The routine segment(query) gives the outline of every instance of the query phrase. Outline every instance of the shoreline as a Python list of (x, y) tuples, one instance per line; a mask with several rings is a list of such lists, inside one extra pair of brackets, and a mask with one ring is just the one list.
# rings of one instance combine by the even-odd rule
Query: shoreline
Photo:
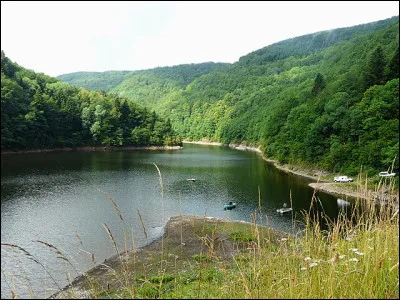
[[(261, 155), (263, 160), (274, 165), (278, 169), (284, 172), (313, 180), (314, 182), (312, 182), (307, 185), (317, 191), (321, 191), (336, 197), (360, 199), (373, 201), (376, 203), (387, 202), (387, 199), (380, 193), (369, 190), (365, 192), (357, 191), (352, 190), (342, 184), (320, 179), (321, 175), (325, 177), (331, 175), (329, 172), (316, 169), (311, 169), (305, 170), (298, 166), (293, 166), (295, 170), (290, 169), (287, 165), (281, 165), (278, 161), (265, 157), (259, 146), (258, 147), (252, 146), (248, 146), (244, 144), (225, 144), (216, 142), (196, 141), (182, 141), (182, 143), (205, 145), (222, 146), (237, 150), (256, 152)], [(394, 200), (397, 206), (399, 205), (399, 196), (397, 193), (397, 198)], [(312, 176), (308, 173), (314, 174)]]
[(299, 169), (295, 170), (290, 169), (287, 165), (282, 165), (276, 160), (270, 159), (265, 156), (259, 146), (257, 147), (253, 146), (249, 146), (242, 144), (226, 144), (215, 142), (206, 142), (202, 141), (198, 142), (188, 141), (183, 141), (183, 143), (192, 144), (206, 145), (221, 146), (228, 147), (232, 149), (246, 151), (250, 151), (259, 153), (261, 155), (262, 159), (269, 163), (272, 163), (276, 168), (285, 172), (289, 173), (310, 179), (314, 180), (317, 182), (322, 182), (329, 183), (329, 181), (319, 179), (320, 176), (326, 176), (330, 174), (325, 171), (319, 170), (313, 170), (314, 175), (310, 175)]
[(37, 153), (60, 152), (74, 152), (76, 151), (83, 152), (110, 151), (129, 150), (133, 151), (138, 150), (179, 150), (184, 148), (181, 146), (126, 146), (122, 147), (108, 146), (83, 146), (81, 147), (64, 147), (48, 148), (40, 149), (18, 150), (1, 150), (1, 155), (16, 154)]
[[(46, 299), (70, 299), (72, 289), (74, 298), (82, 299), (91, 297), (86, 285), (88, 278), (94, 278), (103, 289), (114, 288), (118, 286), (115, 280), (110, 279), (121, 269), (121, 262), (131, 264), (128, 269), (136, 268), (135, 272), (139, 274), (142, 272), (150, 272), (150, 269), (141, 269), (140, 265), (151, 260), (164, 249), (163, 243), (168, 240), (169, 247), (163, 259), (165, 261), (182, 262), (193, 257), (193, 255), (209, 251), (202, 238), (201, 231), (204, 235), (204, 224), (209, 223), (209, 231), (219, 226), (217, 237), (218, 242), (224, 247), (214, 247), (215, 254), (222, 260), (229, 260), (238, 253), (237, 247), (234, 247), (235, 241), (229, 241), (229, 231), (223, 229), (226, 224), (242, 224), (249, 227), (254, 226), (253, 222), (239, 221), (202, 215), (179, 215), (169, 217), (163, 228), (162, 234), (148, 244), (138, 248), (128, 250), (112, 256), (73, 279), (71, 283), (65, 286), (60, 290), (51, 295)], [(262, 225), (257, 226), (271, 232), (276, 239), (286, 238), (290, 235)], [(188, 267), (183, 263), (182, 268), (187, 269)]]

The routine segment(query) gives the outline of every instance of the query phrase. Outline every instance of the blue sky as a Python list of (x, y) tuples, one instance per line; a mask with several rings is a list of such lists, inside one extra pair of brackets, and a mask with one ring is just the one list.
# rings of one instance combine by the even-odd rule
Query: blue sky
[(319, 31), (351, 26), (381, 20), (399, 14), (399, 1), (294, 1), (241, 2), (235, 1), (190, 2), (106, 1), (53, 1), (1, 1), (1, 48), (10, 59), (26, 68), (52, 76), (79, 71), (135, 70), (166, 66), (213, 61), (235, 63), (241, 56), (276, 42), (289, 38)]

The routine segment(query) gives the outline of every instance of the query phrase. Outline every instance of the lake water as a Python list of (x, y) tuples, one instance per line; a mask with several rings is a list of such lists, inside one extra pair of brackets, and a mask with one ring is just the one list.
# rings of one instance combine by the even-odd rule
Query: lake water
[[(264, 225), (268, 217), (268, 226), (287, 232), (292, 232), (292, 214), (280, 215), (275, 211), (286, 202), (290, 206), (290, 192), (294, 214), (301, 222), (301, 211), (309, 209), (313, 191), (308, 185), (309, 180), (280, 171), (253, 152), (233, 150), (225, 147), (185, 144), (183, 150), (157, 151), (69, 152), (1, 155), (1, 242), (20, 246), (32, 256), (19, 249), (2, 245), (1, 250), (1, 298), (11, 298), (11, 289), (21, 297), (48, 297), (57, 290), (48, 272), (62, 287), (77, 275), (70, 265), (56, 255), (54, 249), (36, 241), (42, 241), (50, 244), (63, 252), (80, 274), (116, 253), (109, 236), (103, 225), (107, 224), (121, 249), (123, 249), (123, 232), (134, 233), (134, 247), (143, 246), (161, 235), (164, 226), (170, 216), (182, 214), (204, 215), (252, 222), (252, 213), (259, 209), (259, 187), (261, 198), (261, 217), (258, 222)], [(339, 211), (335, 197), (322, 193), (317, 193), (321, 205), (328, 216), (335, 217)], [(237, 202), (237, 208), (229, 211), (223, 210), (223, 205), (230, 201)], [(112, 197), (119, 209), (124, 222), (120, 218), (112, 202), (104, 193)], [(146, 240), (137, 211), (141, 214), (148, 236)], [(160, 169), (163, 184), (161, 189), (159, 174), (154, 164)], [(95, 264), (91, 259), (91, 253), (95, 254)], [(193, 183), (187, 178), (196, 178)]]

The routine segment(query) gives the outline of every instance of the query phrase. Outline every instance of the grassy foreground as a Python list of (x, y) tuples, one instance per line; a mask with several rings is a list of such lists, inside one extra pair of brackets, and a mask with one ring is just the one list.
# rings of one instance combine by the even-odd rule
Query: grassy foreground
[[(113, 264), (108, 265), (107, 275), (95, 278), (89, 272), (79, 289), (71, 287), (57, 297), (117, 298), (321, 298), (393, 298), (399, 299), (399, 240), (398, 205), (391, 203), (375, 206), (372, 201), (361, 200), (350, 218), (343, 216), (332, 222), (328, 231), (321, 232), (318, 221), (305, 213), (307, 223), (304, 231), (296, 237), (278, 233), (256, 223), (248, 224), (202, 217), (190, 217), (178, 216), (170, 220), (163, 239), (138, 252), (128, 252), (125, 256), (121, 254), (117, 255)], [(255, 212), (253, 219), (261, 217)]]

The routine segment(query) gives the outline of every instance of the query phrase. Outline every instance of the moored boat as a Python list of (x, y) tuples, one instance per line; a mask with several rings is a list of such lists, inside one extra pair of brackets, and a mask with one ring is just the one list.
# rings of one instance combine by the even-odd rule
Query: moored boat
[(292, 208), (281, 208), (276, 210), (277, 212), (282, 214), (287, 213), (292, 211)]
[(292, 208), (291, 207), (287, 207), (287, 205), (285, 202), (283, 205), (283, 208), (277, 209), (276, 211), (281, 214), (287, 213), (292, 211)]
[(350, 205), (350, 202), (346, 201), (342, 199), (338, 198), (337, 201), (338, 208), (339, 207), (346, 207)]
[(233, 203), (231, 200), (228, 204), (224, 204), (224, 210), (230, 210), (234, 208), (236, 208), (236, 203)]

